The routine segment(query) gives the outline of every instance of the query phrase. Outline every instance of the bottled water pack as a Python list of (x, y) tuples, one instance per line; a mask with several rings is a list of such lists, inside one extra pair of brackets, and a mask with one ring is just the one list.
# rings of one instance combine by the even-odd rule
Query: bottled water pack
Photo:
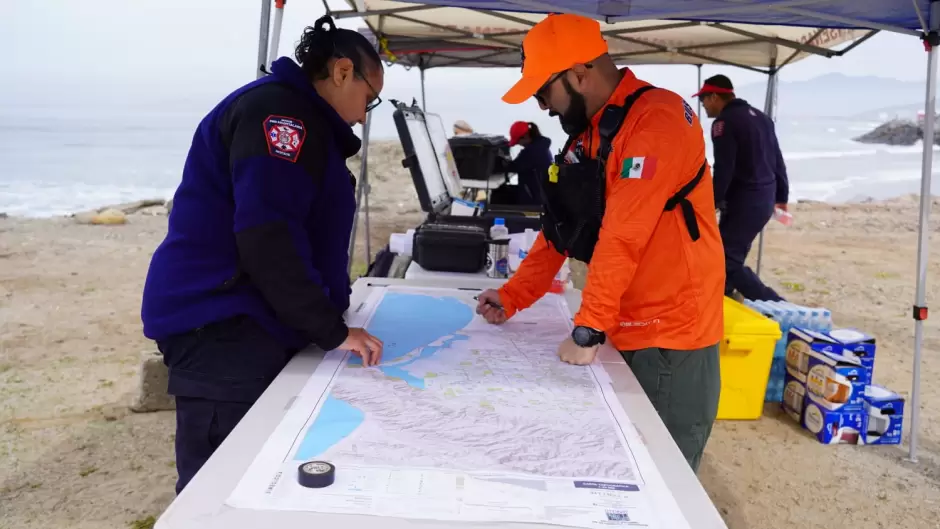
[(789, 331), (793, 327), (798, 327), (814, 331), (826, 333), (832, 330), (833, 326), (831, 311), (824, 308), (815, 308), (802, 306), (783, 301), (757, 301), (745, 300), (743, 304), (777, 322), (782, 332), (782, 337), (776, 342), (765, 399), (768, 402), (781, 402), (783, 397), (786, 366), (785, 356)]

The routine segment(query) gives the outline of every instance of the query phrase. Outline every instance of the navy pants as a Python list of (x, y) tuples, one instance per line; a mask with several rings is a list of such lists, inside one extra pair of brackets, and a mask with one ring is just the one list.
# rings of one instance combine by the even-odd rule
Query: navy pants
[(780, 301), (784, 299), (772, 289), (763, 284), (759, 278), (745, 263), (753, 242), (773, 215), (774, 205), (772, 200), (740, 200), (722, 212), (719, 227), (725, 254), (726, 278), (725, 295), (730, 296), (736, 289), (745, 299), (754, 300)]
[(169, 369), (168, 393), (175, 396), (177, 423), (175, 445), (178, 479), (175, 491), (179, 494), (245, 415), (251, 407), (290, 359), (295, 351), (287, 349), (252, 319), (246, 316), (240, 316), (208, 325), (158, 342), (158, 346)]

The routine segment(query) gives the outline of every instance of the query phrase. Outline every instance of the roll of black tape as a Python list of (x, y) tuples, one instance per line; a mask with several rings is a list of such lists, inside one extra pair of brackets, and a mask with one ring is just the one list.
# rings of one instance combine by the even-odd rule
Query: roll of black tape
[(335, 477), (335, 466), (327, 462), (321, 461), (312, 461), (301, 464), (298, 469), (298, 481), (300, 485), (309, 488), (322, 488), (333, 484)]

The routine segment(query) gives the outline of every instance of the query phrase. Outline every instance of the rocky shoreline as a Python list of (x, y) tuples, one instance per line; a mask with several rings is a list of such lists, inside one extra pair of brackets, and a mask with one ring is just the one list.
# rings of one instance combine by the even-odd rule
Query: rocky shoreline
[[(909, 120), (895, 119), (880, 125), (870, 132), (854, 138), (853, 141), (869, 144), (883, 144), (897, 146), (911, 146), (922, 140), (924, 135), (922, 125)], [(934, 145), (940, 145), (940, 135), (934, 134)]]

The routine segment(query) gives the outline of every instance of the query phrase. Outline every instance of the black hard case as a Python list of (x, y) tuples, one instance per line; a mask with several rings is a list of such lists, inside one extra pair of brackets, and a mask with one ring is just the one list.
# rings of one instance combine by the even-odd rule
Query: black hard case
[[(488, 206), (480, 215), (471, 217), (448, 215), (454, 198), (447, 192), (431, 197), (429, 192), (426, 179), (430, 177), (437, 178), (441, 175), (436, 171), (426, 175), (420, 166), (407, 121), (414, 120), (424, 123), (426, 128), (428, 122), (424, 111), (416, 104), (407, 106), (399, 102), (393, 102), (396, 108), (392, 115), (405, 156), (402, 165), (410, 170), (412, 178), (422, 210), (428, 214), (426, 222), (441, 224), (472, 224), (482, 226), (488, 231), (494, 219), (500, 217), (505, 219), (505, 223), (510, 233), (520, 233), (526, 229), (541, 230), (539, 217), (540, 211), (531, 207), (502, 205)], [(447, 142), (453, 147), (455, 138), (450, 138)], [(496, 140), (495, 145), (500, 144)]]

